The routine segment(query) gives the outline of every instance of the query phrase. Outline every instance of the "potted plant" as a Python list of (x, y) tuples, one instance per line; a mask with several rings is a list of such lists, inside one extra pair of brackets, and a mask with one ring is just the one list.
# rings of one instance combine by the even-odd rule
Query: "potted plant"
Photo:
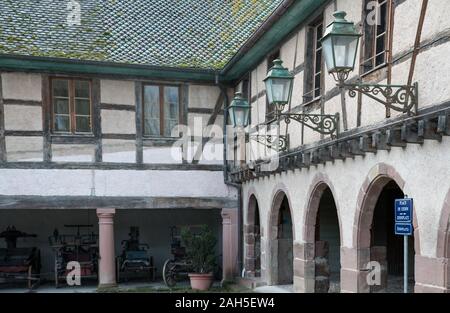
[(217, 241), (212, 232), (207, 225), (203, 225), (197, 233), (188, 228), (182, 228), (181, 237), (184, 243), (186, 250), (186, 257), (191, 267), (192, 273), (189, 273), (190, 280), (192, 289), (197, 290), (206, 291), (212, 286), (214, 279), (214, 269), (216, 265), (215, 249)]

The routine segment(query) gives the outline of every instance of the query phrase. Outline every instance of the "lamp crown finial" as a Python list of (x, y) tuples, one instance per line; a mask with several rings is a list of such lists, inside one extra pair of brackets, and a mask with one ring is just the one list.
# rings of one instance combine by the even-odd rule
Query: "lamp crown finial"
[(280, 59), (276, 59), (273, 61), (274, 67), (282, 67), (283, 61)]
[(346, 21), (345, 16), (346, 18), (347, 14), (345, 11), (337, 11), (333, 13), (333, 15), (335, 18), (337, 22), (344, 22)]

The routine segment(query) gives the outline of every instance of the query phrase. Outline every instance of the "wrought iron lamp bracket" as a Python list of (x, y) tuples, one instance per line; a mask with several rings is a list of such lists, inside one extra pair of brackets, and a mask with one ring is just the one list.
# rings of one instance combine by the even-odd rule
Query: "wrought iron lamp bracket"
[(272, 149), (276, 151), (284, 152), (288, 150), (289, 146), (289, 136), (277, 135), (249, 135), (249, 139), (257, 142), (265, 146), (270, 149)]
[(298, 122), (311, 129), (321, 134), (326, 135), (330, 135), (334, 139), (338, 138), (339, 132), (339, 122), (340, 118), (338, 112), (334, 115), (310, 114), (281, 113), (279, 113), (278, 116), (279, 120), (284, 120), (287, 125), (294, 121)]
[(413, 84), (412, 86), (404, 85), (391, 85), (369, 84), (355, 83), (357, 84), (341, 83), (340, 87), (347, 89), (349, 92), (349, 97), (355, 98), (359, 92), (382, 104), (386, 107), (399, 112), (406, 113), (410, 115), (416, 115), (418, 110), (418, 83)]

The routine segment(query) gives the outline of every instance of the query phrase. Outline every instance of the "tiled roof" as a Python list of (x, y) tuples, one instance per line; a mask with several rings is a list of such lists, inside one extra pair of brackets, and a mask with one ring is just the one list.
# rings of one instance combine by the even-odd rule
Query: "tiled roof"
[[(34, 56), (55, 57), (84, 60), (183, 68), (220, 69), (226, 64), (246, 41), (276, 9), (283, 0), (119, 0), (0, 0), (0, 53)], [(78, 2), (81, 6), (81, 25), (72, 25), (66, 20), (76, 12), (72, 6), (72, 2)]]

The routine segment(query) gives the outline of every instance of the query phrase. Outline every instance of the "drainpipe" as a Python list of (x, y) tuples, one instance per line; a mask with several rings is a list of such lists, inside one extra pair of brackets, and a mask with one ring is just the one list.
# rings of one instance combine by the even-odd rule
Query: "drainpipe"
[(216, 82), (224, 96), (225, 101), (224, 104), (223, 132), (223, 167), (224, 183), (228, 186), (236, 188), (238, 193), (238, 269), (237, 273), (241, 273), (243, 269), (243, 243), (242, 239), (243, 227), (243, 220), (242, 197), (242, 184), (238, 183), (233, 183), (229, 178), (228, 174), (227, 153), (226, 147), (227, 145), (227, 128), (228, 112), (227, 108), (229, 105), (229, 99), (227, 91), (227, 88), (223, 85), (216, 78)]

